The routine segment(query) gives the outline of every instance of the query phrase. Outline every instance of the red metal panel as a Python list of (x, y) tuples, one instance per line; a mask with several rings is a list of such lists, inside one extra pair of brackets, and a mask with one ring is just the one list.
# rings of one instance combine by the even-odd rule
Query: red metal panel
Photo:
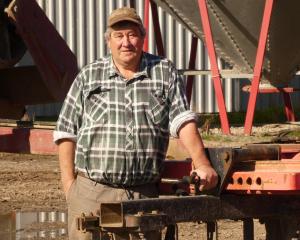
[(57, 146), (53, 142), (53, 130), (45, 129), (16, 128), (12, 127), (0, 127), (0, 151), (4, 152), (21, 153), (47, 154), (57, 154)]
[(217, 59), (214, 46), (210, 23), (206, 4), (206, 0), (198, 0), (198, 5), (200, 10), (200, 14), (205, 38), (206, 45), (211, 65), (212, 78), (213, 80), (219, 110), (220, 114), (220, 119), (222, 130), (224, 134), (230, 134), (230, 130), (229, 125), (226, 109), (223, 93), (220, 75), (217, 62)]
[(64, 99), (66, 94), (78, 71), (76, 58), (63, 39), (56, 30), (43, 11), (39, 6), (35, 0), (17, 0), (16, 4), (13, 8), (13, 13), (16, 19), (16, 24), (18, 32), (24, 41), (39, 70), (46, 85), (55, 100), (60, 101)]
[[(164, 164), (164, 170), (162, 174), (162, 178), (182, 179), (184, 175), (185, 176), (189, 176), (192, 169), (192, 165), (191, 160), (166, 160)], [(161, 194), (174, 194), (174, 192), (171, 184), (160, 184), (159, 188)], [(180, 184), (182, 185), (177, 186), (179, 187), (188, 193), (190, 192), (189, 186)]]
[(283, 171), (277, 172), (273, 171), (255, 172), (233, 172), (231, 179), (231, 183), (224, 189), (227, 191), (245, 191), (248, 193), (256, 193), (258, 190), (261, 193), (268, 193), (270, 194), (277, 191), (300, 191), (300, 168), (298, 171), (296, 170), (289, 172)]
[(258, 46), (255, 65), (254, 70), (254, 74), (252, 82), (251, 90), (249, 98), (247, 112), (245, 122), (244, 133), (249, 135), (251, 134), (253, 121), (256, 102), (261, 74), (262, 67), (265, 51), (266, 44), (270, 22), (273, 4), (273, 0), (266, 0), (261, 29)]

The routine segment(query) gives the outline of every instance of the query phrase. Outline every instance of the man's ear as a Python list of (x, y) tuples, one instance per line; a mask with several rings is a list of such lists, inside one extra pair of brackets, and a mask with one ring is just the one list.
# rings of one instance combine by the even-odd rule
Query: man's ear
[(105, 41), (108, 48), (110, 49), (110, 36), (109, 38), (105, 38)]
[(110, 42), (110, 38), (106, 40), (107, 46), (110, 50), (111, 48), (110, 44), (111, 46)]

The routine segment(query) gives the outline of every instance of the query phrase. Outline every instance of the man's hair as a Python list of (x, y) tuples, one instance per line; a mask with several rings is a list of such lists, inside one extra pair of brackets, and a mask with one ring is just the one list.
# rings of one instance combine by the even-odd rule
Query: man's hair
[(104, 35), (106, 41), (108, 41), (111, 35), (112, 31), (114, 31), (114, 27), (126, 27), (132, 25), (130, 26), (134, 25), (138, 27), (142, 37), (144, 38), (146, 35), (146, 31), (143, 25), (136, 24), (130, 21), (122, 21), (120, 22), (119, 22), (115, 24), (111, 27), (108, 27), (105, 32)]

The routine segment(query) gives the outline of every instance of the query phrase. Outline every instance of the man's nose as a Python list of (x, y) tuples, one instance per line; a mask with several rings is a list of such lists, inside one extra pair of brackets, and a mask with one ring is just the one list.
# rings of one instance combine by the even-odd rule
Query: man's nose
[(124, 47), (125, 46), (129, 46), (131, 44), (128, 36), (124, 36), (123, 39), (122, 43)]

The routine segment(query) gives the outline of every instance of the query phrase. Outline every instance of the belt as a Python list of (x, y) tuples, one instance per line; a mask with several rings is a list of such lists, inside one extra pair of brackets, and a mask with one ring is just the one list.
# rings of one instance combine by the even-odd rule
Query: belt
[(123, 188), (126, 186), (114, 184), (103, 182), (97, 181), (89, 177), (87, 173), (78, 171), (77, 173), (76, 171), (76, 176), (79, 176), (87, 179), (97, 184), (100, 184), (115, 188)]
[(80, 176), (91, 180), (93, 179), (90, 179), (86, 173), (78, 171), (77, 173), (76, 171), (76, 176)]
[(79, 171), (77, 173), (76, 171), (76, 176), (79, 176), (90, 180), (91, 181), (95, 182), (95, 183), (104, 185), (114, 188), (133, 189), (132, 188), (148, 185), (152, 185), (156, 183), (149, 183), (138, 185), (131, 186), (120, 184), (106, 183), (108, 182), (97, 181), (89, 177), (87, 173)]

